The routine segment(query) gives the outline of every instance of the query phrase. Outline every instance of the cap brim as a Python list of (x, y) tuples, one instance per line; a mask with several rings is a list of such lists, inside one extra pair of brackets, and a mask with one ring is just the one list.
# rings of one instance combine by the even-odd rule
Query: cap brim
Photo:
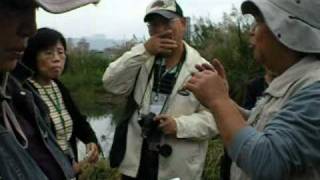
[(153, 11), (147, 14), (144, 18), (144, 22), (148, 22), (151, 16), (155, 15), (159, 15), (167, 19), (171, 19), (175, 18), (180, 17), (180, 16), (173, 12), (166, 10), (155, 10), (157, 11)]
[(84, 6), (88, 4), (94, 3), (95, 4), (99, 2), (101, 0), (36, 0), (36, 1), (39, 5), (41, 7), (47, 11), (53, 13), (63, 13), (80, 7)]
[(242, 14), (255, 14), (259, 11), (257, 5), (252, 1), (250, 0), (246, 0), (248, 1), (244, 1), (241, 5), (241, 8)]

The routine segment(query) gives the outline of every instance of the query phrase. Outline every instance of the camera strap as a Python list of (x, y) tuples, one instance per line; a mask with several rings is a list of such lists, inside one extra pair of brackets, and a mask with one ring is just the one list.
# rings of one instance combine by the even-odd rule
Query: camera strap
[[(154, 71), (155, 79), (155, 80), (153, 89), (151, 93), (150, 102), (150, 112), (152, 112), (156, 114), (160, 114), (164, 111), (164, 107), (166, 107), (170, 94), (169, 89), (171, 92), (173, 88), (181, 67), (182, 62), (173, 67), (169, 69), (164, 70), (165, 63), (165, 59), (163, 57), (162, 59), (155, 63), (158, 63), (156, 64), (158, 68), (155, 68), (155, 73)], [(161, 86), (163, 87), (164, 86), (170, 88), (164, 92), (163, 90), (161, 93)], [(162, 83), (167, 83), (165, 84)]]
[(155, 72), (155, 76), (157, 77), (157, 82), (155, 82), (154, 88), (151, 94), (150, 105), (150, 112), (155, 112), (153, 113), (160, 114), (166, 112), (168, 107), (168, 102), (171, 96), (172, 92), (172, 91), (176, 85), (176, 82), (181, 71), (183, 65), (185, 61), (186, 54), (185, 50), (182, 55), (178, 64), (168, 69), (164, 70), (165, 66), (165, 60), (166, 59), (162, 58), (157, 65), (158, 65), (157, 72)]
[[(173, 87), (171, 88), (174, 88), (177, 79), (179, 75), (186, 58), (186, 51), (185, 49), (181, 57), (179, 63), (175, 66), (167, 70), (163, 73), (161, 73), (161, 69), (165, 64), (165, 60), (164, 58), (160, 56), (156, 56), (151, 70), (148, 76), (148, 80), (143, 94), (142, 99), (139, 105), (141, 107), (146, 96), (149, 84), (152, 77), (157, 76), (159, 82), (154, 82), (156, 86), (156, 91), (151, 90), (150, 98), (149, 111), (149, 112), (153, 112), (156, 114), (160, 114), (164, 112), (166, 112), (167, 107), (169, 98), (171, 94), (172, 93), (166, 94), (160, 93), (160, 85), (161, 85), (160, 81), (169, 73), (173, 71), (174, 72)], [(152, 107), (154, 100), (158, 100), (158, 101), (156, 105)], [(157, 64), (161, 68), (159, 68), (156, 73), (155, 68)], [(139, 116), (141, 115), (140, 109), (138, 112)]]
[[(140, 111), (145, 97), (148, 87), (149, 84), (154, 70), (155, 64), (156, 63), (154, 63), (149, 74), (148, 75), (148, 79), (146, 84), (146, 88), (145, 89), (141, 100), (138, 107), (139, 107), (138, 110), (138, 115), (139, 117), (142, 113)], [(140, 73), (140, 70), (142, 69), (140, 69), (136, 78), (136, 82), (138, 78), (138, 77)], [(134, 89), (136, 85), (135, 83), (134, 87)]]

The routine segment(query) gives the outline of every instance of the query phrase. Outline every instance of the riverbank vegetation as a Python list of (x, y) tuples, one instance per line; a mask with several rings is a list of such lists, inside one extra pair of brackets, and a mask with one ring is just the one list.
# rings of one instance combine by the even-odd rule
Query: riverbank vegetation
[(108, 110), (105, 106), (103, 100), (104, 89), (103, 88), (101, 79), (104, 71), (107, 66), (112, 60), (101, 54), (93, 53), (70, 53), (67, 68), (63, 76), (62, 75), (62, 80), (67, 87), (70, 91), (73, 97), (80, 109), (82, 113), (86, 114), (90, 116), (98, 116), (106, 114)]

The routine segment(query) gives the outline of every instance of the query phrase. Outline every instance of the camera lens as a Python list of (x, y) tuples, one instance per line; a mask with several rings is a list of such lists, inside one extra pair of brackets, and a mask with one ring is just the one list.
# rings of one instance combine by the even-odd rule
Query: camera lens
[(165, 144), (159, 147), (159, 154), (163, 156), (164, 157), (169, 157), (172, 153), (172, 147), (170, 146), (171, 145)]

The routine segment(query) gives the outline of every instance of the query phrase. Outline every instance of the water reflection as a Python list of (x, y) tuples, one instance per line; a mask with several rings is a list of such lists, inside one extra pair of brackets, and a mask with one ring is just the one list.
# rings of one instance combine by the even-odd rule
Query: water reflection
[[(97, 136), (99, 142), (103, 151), (104, 156), (107, 157), (109, 153), (113, 138), (115, 127), (115, 125), (111, 123), (111, 116), (104, 116), (100, 117), (97, 117), (89, 118), (89, 122), (94, 130)], [(79, 160), (83, 159), (85, 156), (85, 147), (83, 143), (81, 142), (78, 143), (78, 148)]]
[[(103, 150), (104, 155), (107, 159), (111, 147), (115, 129), (115, 124), (113, 124), (112, 125), (111, 116), (103, 116), (101, 117), (89, 118), (89, 122), (94, 130), (98, 138), (100, 144)], [(79, 160), (82, 160), (85, 156), (85, 145), (81, 142), (78, 143), (78, 148)], [(172, 180), (182, 180), (179, 178), (172, 178), (174, 179), (169, 179)]]

